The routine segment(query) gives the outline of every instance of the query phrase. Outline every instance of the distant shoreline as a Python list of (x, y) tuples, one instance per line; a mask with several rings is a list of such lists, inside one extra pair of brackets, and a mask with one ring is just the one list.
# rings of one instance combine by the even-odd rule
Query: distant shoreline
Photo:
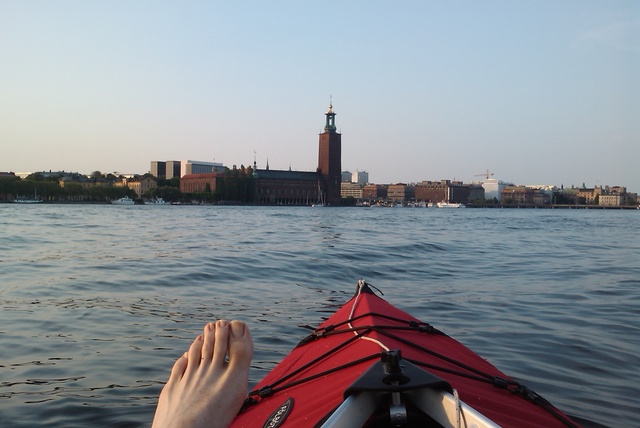
[[(640, 210), (640, 207), (634, 206), (610, 206), (588, 205), (572, 205), (566, 204), (544, 205), (523, 204), (519, 205), (511, 204), (507, 205), (493, 204), (470, 204), (465, 207), (477, 209), (479, 208), (496, 209), (585, 209), (608, 210)], [(220, 203), (214, 204), (210, 203), (194, 204), (183, 203), (178, 206), (201, 206), (205, 205), (214, 206), (246, 206), (254, 207), (258, 206), (271, 207), (277, 206), (282, 207), (290, 206), (293, 207), (302, 207), (311, 205), (276, 205), (262, 204)], [(40, 205), (44, 204), (49, 205), (113, 205), (109, 202), (95, 201), (44, 201), (34, 205)], [(13, 204), (13, 201), (0, 201), (0, 204)], [(353, 208), (368, 208), (368, 206), (353, 206)], [(147, 204), (137, 203), (134, 205), (145, 205), (154, 206), (154, 204)], [(439, 209), (436, 207), (432, 207), (428, 209)], [(30, 206), (35, 204), (26, 204)], [(343, 206), (347, 208), (352, 206)]]
[(640, 209), (636, 206), (611, 206), (589, 205), (572, 205), (566, 204), (544, 205), (522, 204), (524, 205), (501, 205), (483, 204), (479, 205), (471, 204), (466, 206), (468, 208), (488, 208), (499, 209), (503, 208), (508, 209), (595, 209), (606, 210), (610, 209), (617, 210), (635, 210)]

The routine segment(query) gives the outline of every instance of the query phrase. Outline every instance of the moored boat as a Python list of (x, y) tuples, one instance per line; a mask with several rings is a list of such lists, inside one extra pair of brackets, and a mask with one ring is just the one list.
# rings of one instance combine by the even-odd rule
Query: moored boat
[(420, 321), (377, 296), (368, 284), (361, 280), (353, 297), (302, 341), (249, 394), (243, 409), (233, 422), (232, 427), (383, 427), (391, 426), (492, 427), (536, 427), (577, 426), (574, 421), (530, 389), (509, 377), (460, 343), (430, 325)]
[(24, 204), (28, 204), (43, 203), (43, 200), (41, 199), (24, 199), (20, 198), (22, 199), (15, 199), (11, 202), (15, 203)]
[(13, 203), (26, 204), (42, 203), (44, 199), (38, 198), (37, 194), (37, 190), (35, 190), (34, 193), (34, 197), (32, 198), (25, 198), (21, 197), (17, 198), (12, 201)]
[(167, 203), (163, 198), (156, 198), (144, 204), (153, 205), (168, 205), (168, 201)]
[(437, 203), (437, 207), (442, 208), (458, 208), (465, 207), (465, 205), (461, 203), (453, 203), (445, 201), (443, 201)]
[(124, 197), (110, 202), (114, 205), (134, 205), (135, 201), (127, 196)]

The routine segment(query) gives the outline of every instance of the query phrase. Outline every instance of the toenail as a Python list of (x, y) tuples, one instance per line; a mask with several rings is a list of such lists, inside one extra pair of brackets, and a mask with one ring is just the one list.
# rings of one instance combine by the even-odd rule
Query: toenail
[(232, 323), (231, 324), (231, 328), (230, 328), (232, 336), (238, 338), (243, 337), (245, 333), (245, 326), (243, 323), (239, 322), (234, 322)]

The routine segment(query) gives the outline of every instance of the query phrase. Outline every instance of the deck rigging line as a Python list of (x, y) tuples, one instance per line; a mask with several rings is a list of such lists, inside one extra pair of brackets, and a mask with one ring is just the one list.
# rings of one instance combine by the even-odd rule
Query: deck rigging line
[[(575, 423), (560, 413), (543, 397), (518, 382), (492, 375), (398, 336), (394, 331), (411, 331), (431, 335), (447, 335), (427, 323), (399, 318), (383, 314), (372, 312), (365, 313), (357, 316), (353, 316), (363, 288), (367, 286), (375, 288), (381, 295), (383, 292), (360, 279), (348, 319), (328, 326), (314, 329), (308, 326), (302, 326), (314, 330), (311, 334), (301, 340), (295, 348), (330, 336), (353, 333), (353, 335), (340, 344), (271, 384), (249, 393), (240, 412), (244, 411), (248, 407), (259, 403), (257, 397), (264, 398), (291, 387), (340, 371), (367, 361), (381, 358), (381, 352), (371, 354), (325, 371), (286, 383), (291, 378), (306, 370), (357, 340), (367, 340), (377, 344), (386, 352), (390, 349), (379, 340), (365, 336), (374, 331), (382, 335), (455, 366), (459, 369), (454, 369), (407, 358), (407, 361), (419, 366), (480, 382), (488, 383), (499, 389), (504, 389), (515, 395), (533, 403), (539, 406), (567, 426), (573, 428), (579, 428)], [(405, 325), (381, 325), (353, 326), (353, 322), (366, 317), (375, 317), (399, 323)]]
[[(380, 359), (381, 353), (375, 353), (316, 374), (293, 381), (287, 382), (291, 378), (306, 370), (357, 340), (362, 339), (368, 334), (373, 331), (440, 359), (458, 367), (458, 370), (428, 363), (409, 358), (404, 359), (418, 366), (493, 385), (494, 387), (506, 390), (541, 407), (569, 427), (576, 428), (576, 424), (559, 413), (555, 409), (546, 399), (518, 382), (491, 375), (466, 364), (414, 343), (396, 335), (393, 331), (412, 331), (427, 334), (447, 335), (426, 323), (407, 320), (371, 312), (348, 319), (336, 324), (317, 329), (308, 336), (301, 340), (297, 347), (326, 337), (349, 333), (354, 334), (340, 344), (271, 384), (260, 389), (251, 391), (246, 398), (241, 413), (248, 407), (259, 403), (258, 397), (263, 398), (286, 389), (348, 368), (370, 360)], [(374, 326), (370, 325), (353, 327), (352, 322), (367, 316), (373, 316), (403, 323), (407, 326), (390, 325)]]

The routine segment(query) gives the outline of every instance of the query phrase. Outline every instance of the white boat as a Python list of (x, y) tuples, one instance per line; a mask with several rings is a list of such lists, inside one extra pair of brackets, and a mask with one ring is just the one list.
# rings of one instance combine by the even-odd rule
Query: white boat
[(168, 202), (164, 201), (164, 199), (162, 198), (157, 198), (153, 200), (146, 203), (146, 204), (153, 205), (168, 205)]
[(460, 203), (453, 203), (445, 201), (441, 202), (438, 202), (437, 205), (440, 208), (462, 208), (466, 207), (462, 204)]
[(12, 201), (14, 202), (12, 203), (27, 204), (41, 203), (44, 201), (41, 199), (16, 199)]
[(37, 195), (37, 191), (38, 190), (34, 191), (34, 197), (33, 199), (27, 198), (21, 198), (15, 199), (14, 198), (13, 203), (27, 204), (42, 203), (43, 201), (44, 200), (38, 198)]
[(112, 204), (117, 205), (134, 205), (134, 200), (133, 200), (127, 196), (124, 197), (119, 199), (111, 201)]

